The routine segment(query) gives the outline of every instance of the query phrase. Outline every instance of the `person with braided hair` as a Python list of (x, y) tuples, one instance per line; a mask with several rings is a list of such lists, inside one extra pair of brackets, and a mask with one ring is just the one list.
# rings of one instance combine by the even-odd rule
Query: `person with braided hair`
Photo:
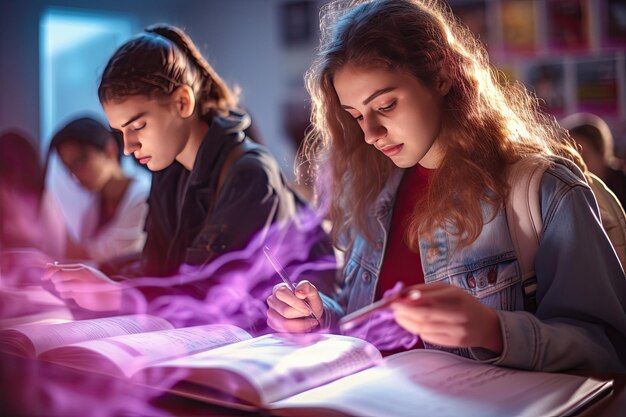
[[(118, 48), (104, 69), (98, 91), (99, 98), (111, 128), (123, 135), (124, 153), (132, 155), (153, 173), (146, 227), (147, 236), (138, 270), (122, 272), (126, 275), (154, 277), (176, 275), (183, 265), (204, 266), (227, 253), (243, 249), (276, 225), (295, 224), (306, 205), (289, 187), (275, 160), (266, 148), (250, 140), (245, 133), (251, 122), (247, 113), (238, 107), (238, 97), (203, 57), (187, 34), (177, 27), (161, 24), (150, 27)], [(81, 307), (97, 311), (119, 311), (123, 303), (122, 292), (117, 284), (95, 277), (100, 271), (88, 268), (70, 271), (61, 267), (52, 270), (51, 278), (62, 297), (75, 300)], [(161, 287), (143, 291), (151, 298), (180, 292), (201, 299), (211, 285), (211, 277), (173, 288)], [(318, 226), (311, 229), (317, 238), (298, 259), (334, 253), (325, 233)], [(77, 291), (86, 283), (94, 284), (94, 291)]]

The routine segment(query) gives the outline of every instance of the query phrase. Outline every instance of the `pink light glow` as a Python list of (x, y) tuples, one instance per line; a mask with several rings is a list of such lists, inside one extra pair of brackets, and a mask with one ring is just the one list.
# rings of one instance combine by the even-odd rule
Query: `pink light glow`
[[(372, 314), (368, 319), (352, 328), (344, 334), (360, 338), (368, 341), (373, 344), (380, 350), (410, 349), (418, 340), (418, 336), (411, 333), (403, 329), (395, 321), (392, 312), (388, 307)], [(384, 298), (388, 297), (401, 291), (403, 286), (399, 281), (394, 287), (384, 293)]]
[[(324, 253), (312, 245), (325, 236), (320, 226), (322, 215), (306, 212), (301, 213), (298, 224), (273, 225), (264, 233), (253, 238), (245, 249), (224, 254), (209, 264), (198, 267), (185, 265), (178, 275), (170, 277), (150, 277), (134, 278), (124, 283), (128, 297), (124, 314), (147, 313), (166, 319), (177, 328), (201, 324), (220, 323), (237, 325), (257, 336), (271, 331), (266, 326), (267, 305), (265, 301), (273, 286), (281, 282), (276, 273), (263, 254), (262, 247), (266, 244), (283, 265), (294, 282), (309, 279), (323, 292), (330, 293), (333, 283), (321, 281), (319, 277), (335, 277), (336, 262), (331, 253)], [(165, 392), (183, 376), (184, 372), (166, 376), (155, 390), (97, 374), (83, 373), (43, 362), (0, 355), (2, 394), (0, 398), (0, 414), (21, 416), (83, 416), (108, 417), (124, 414), (164, 416), (169, 414), (154, 407), (151, 402)], [(55, 310), (59, 308), (58, 300), (29, 299), (26, 289), (38, 284), (48, 262), (53, 260), (39, 250), (5, 250), (0, 253), (0, 285), (4, 290), (0, 307), (0, 322), (12, 318)], [(364, 326), (358, 327), (350, 335), (363, 338), (371, 342), (381, 350), (412, 346), (417, 338), (396, 325), (389, 311), (383, 311)], [(143, 292), (149, 293), (154, 288), (159, 296), (146, 299)], [(191, 285), (196, 292), (192, 295), (181, 290)], [(72, 313), (82, 315), (87, 313), (73, 306)]]

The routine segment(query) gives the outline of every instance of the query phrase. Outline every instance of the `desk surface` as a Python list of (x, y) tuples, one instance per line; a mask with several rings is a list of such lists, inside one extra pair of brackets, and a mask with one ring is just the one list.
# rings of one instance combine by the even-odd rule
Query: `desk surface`
[[(33, 417), (46, 416), (81, 417), (88, 415), (95, 415), (91, 410), (98, 409), (101, 416), (111, 417), (120, 415), (151, 416), (169, 415), (180, 416), (236, 416), (257, 415), (188, 399), (169, 394), (155, 396), (154, 390), (142, 389), (125, 381), (94, 374), (88, 374), (61, 366), (13, 356), (0, 354), (0, 416)], [(612, 393), (596, 402), (581, 412), (580, 417), (610, 417), (626, 415), (626, 374), (591, 374), (591, 376), (603, 379), (614, 379), (614, 389)], [(576, 373), (580, 375), (589, 375), (582, 373)]]

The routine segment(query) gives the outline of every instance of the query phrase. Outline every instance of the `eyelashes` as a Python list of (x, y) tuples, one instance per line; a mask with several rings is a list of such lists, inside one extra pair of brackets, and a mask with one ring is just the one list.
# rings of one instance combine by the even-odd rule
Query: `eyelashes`
[(395, 109), (396, 102), (394, 99), (388, 106), (380, 107), (378, 110), (382, 112), (386, 112), (391, 111), (394, 107)]
[[(377, 110), (382, 113), (387, 113), (391, 111), (396, 107), (397, 101), (393, 100), (390, 104), (386, 106), (380, 107)], [(359, 115), (357, 116), (353, 116), (353, 119), (357, 121), (357, 122), (361, 122), (363, 119), (363, 115)]]

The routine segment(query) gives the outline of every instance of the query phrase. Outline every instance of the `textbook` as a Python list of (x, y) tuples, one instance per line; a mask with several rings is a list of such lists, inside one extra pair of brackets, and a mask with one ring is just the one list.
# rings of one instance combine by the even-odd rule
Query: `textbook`
[(131, 378), (136, 371), (156, 362), (199, 352), (251, 338), (250, 334), (237, 327), (229, 325), (204, 325), (177, 329), (165, 319), (154, 316), (138, 314), (49, 324), (27, 324), (14, 326), (0, 330), (0, 351), (26, 357), (36, 357), (42, 360), (59, 363), (81, 369), (85, 368), (114, 376)]
[(64, 302), (39, 286), (6, 287), (0, 281), (0, 329), (28, 323), (41, 323), (39, 324), (67, 321), (73, 320), (73, 315)]
[(2, 350), (90, 371), (94, 370), (149, 386), (157, 386), (166, 378), (176, 378), (169, 391), (198, 400), (244, 410), (261, 410), (279, 416), (415, 416), (531, 416), (573, 414), (612, 389), (612, 381), (565, 374), (522, 371), (484, 364), (445, 352), (419, 349), (400, 353), (384, 358), (374, 346), (365, 340), (347, 336), (328, 334), (271, 334), (255, 337), (233, 325), (207, 325), (176, 329), (165, 320), (149, 316), (135, 315), (54, 324), (17, 326), (0, 331), (0, 346)]

